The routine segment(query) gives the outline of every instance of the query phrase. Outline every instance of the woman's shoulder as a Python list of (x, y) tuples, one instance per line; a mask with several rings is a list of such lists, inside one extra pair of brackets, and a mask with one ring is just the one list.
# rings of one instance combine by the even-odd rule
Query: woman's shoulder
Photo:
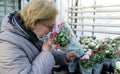
[(8, 51), (9, 49), (12, 50), (9, 52), (13, 52), (12, 51), (15, 52), (23, 52), (23, 54), (27, 55), (30, 61), (32, 61), (36, 56), (36, 55), (40, 54), (39, 53), (36, 47), (29, 41), (25, 38), (19, 35), (8, 31), (7, 33), (7, 31), (0, 34), (0, 47), (2, 47), (0, 50), (3, 51), (1, 50)]
[(13, 33), (9, 31), (3, 31), (5, 32), (1, 32), (0, 35), (0, 42), (8, 42), (15, 45), (20, 46), (20, 44), (23, 42), (21, 41), (25, 41), (25, 39), (24, 39), (20, 36), (17, 34)]

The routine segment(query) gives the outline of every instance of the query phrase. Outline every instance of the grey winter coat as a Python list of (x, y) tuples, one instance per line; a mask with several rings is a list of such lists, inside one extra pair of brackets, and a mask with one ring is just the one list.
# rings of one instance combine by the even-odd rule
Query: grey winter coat
[[(55, 49), (50, 52), (48, 51), (42, 51), (40, 52), (38, 48), (31, 42), (27, 39), (28, 37), (28, 35), (25, 30), (21, 28), (14, 17), (14, 14), (17, 14), (15, 13), (11, 15), (10, 14), (6, 15), (3, 20), (1, 26), (2, 24), (1, 29), (2, 31), (0, 35), (0, 74), (51, 74), (51, 71), (54, 65), (57, 64), (66, 64), (65, 59), (65, 53), (64, 53), (61, 51), (56, 51)], [(13, 16), (10, 18), (8, 17)], [(9, 23), (12, 22), (13, 24)]]

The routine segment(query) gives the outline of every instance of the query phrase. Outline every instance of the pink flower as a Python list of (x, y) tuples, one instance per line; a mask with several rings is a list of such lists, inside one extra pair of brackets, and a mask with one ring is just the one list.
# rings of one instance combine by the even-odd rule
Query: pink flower
[(89, 55), (85, 54), (81, 59), (89, 59)]
[(102, 41), (101, 46), (105, 46), (106, 44), (107, 43), (103, 42)]
[(64, 22), (63, 20), (61, 23), (62, 25), (66, 23)]
[(56, 36), (57, 33), (54, 29), (52, 33), (54, 37), (55, 36)]
[(87, 51), (86, 54), (87, 55), (91, 56), (90, 55), (92, 54), (91, 51)]
[(53, 34), (50, 34), (49, 38), (52, 39), (53, 39)]
[(120, 47), (117, 52), (120, 56)]
[(50, 39), (51, 43), (54, 44), (54, 40), (52, 39)]
[(58, 24), (58, 28), (61, 29), (62, 28), (62, 24)]
[(58, 44), (54, 47), (57, 49), (60, 48), (60, 44)]

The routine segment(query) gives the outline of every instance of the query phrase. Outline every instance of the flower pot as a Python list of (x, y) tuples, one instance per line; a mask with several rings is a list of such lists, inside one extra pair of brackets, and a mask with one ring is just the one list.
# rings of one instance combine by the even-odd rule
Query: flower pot
[(82, 74), (92, 74), (92, 68), (82, 68), (81, 71)]
[(101, 74), (102, 69), (103, 67), (103, 63), (97, 64), (99, 63), (95, 64), (94, 68), (93, 69), (93, 74)]
[(104, 63), (107, 67), (108, 69), (110, 65), (112, 61), (112, 59), (111, 58), (104, 58), (104, 62), (103, 60)]
[(81, 66), (80, 65), (80, 70), (81, 74), (92, 74), (92, 67), (86, 68), (85, 68)]
[(74, 73), (76, 69), (77, 65), (77, 62), (72, 62), (74, 63), (70, 63), (68, 66), (68, 69), (70, 73)]
[(115, 61), (115, 59), (111, 58), (105, 58), (104, 60), (104, 64), (108, 67), (106, 69), (111, 73), (115, 72), (114, 71)]

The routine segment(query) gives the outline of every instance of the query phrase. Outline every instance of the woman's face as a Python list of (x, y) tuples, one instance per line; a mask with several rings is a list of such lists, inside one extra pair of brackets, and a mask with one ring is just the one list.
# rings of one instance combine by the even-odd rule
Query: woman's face
[(50, 32), (51, 32), (54, 27), (55, 23), (56, 20), (53, 21), (48, 24), (46, 23), (36, 23), (34, 27), (33, 26), (33, 31), (37, 36), (42, 37)]

